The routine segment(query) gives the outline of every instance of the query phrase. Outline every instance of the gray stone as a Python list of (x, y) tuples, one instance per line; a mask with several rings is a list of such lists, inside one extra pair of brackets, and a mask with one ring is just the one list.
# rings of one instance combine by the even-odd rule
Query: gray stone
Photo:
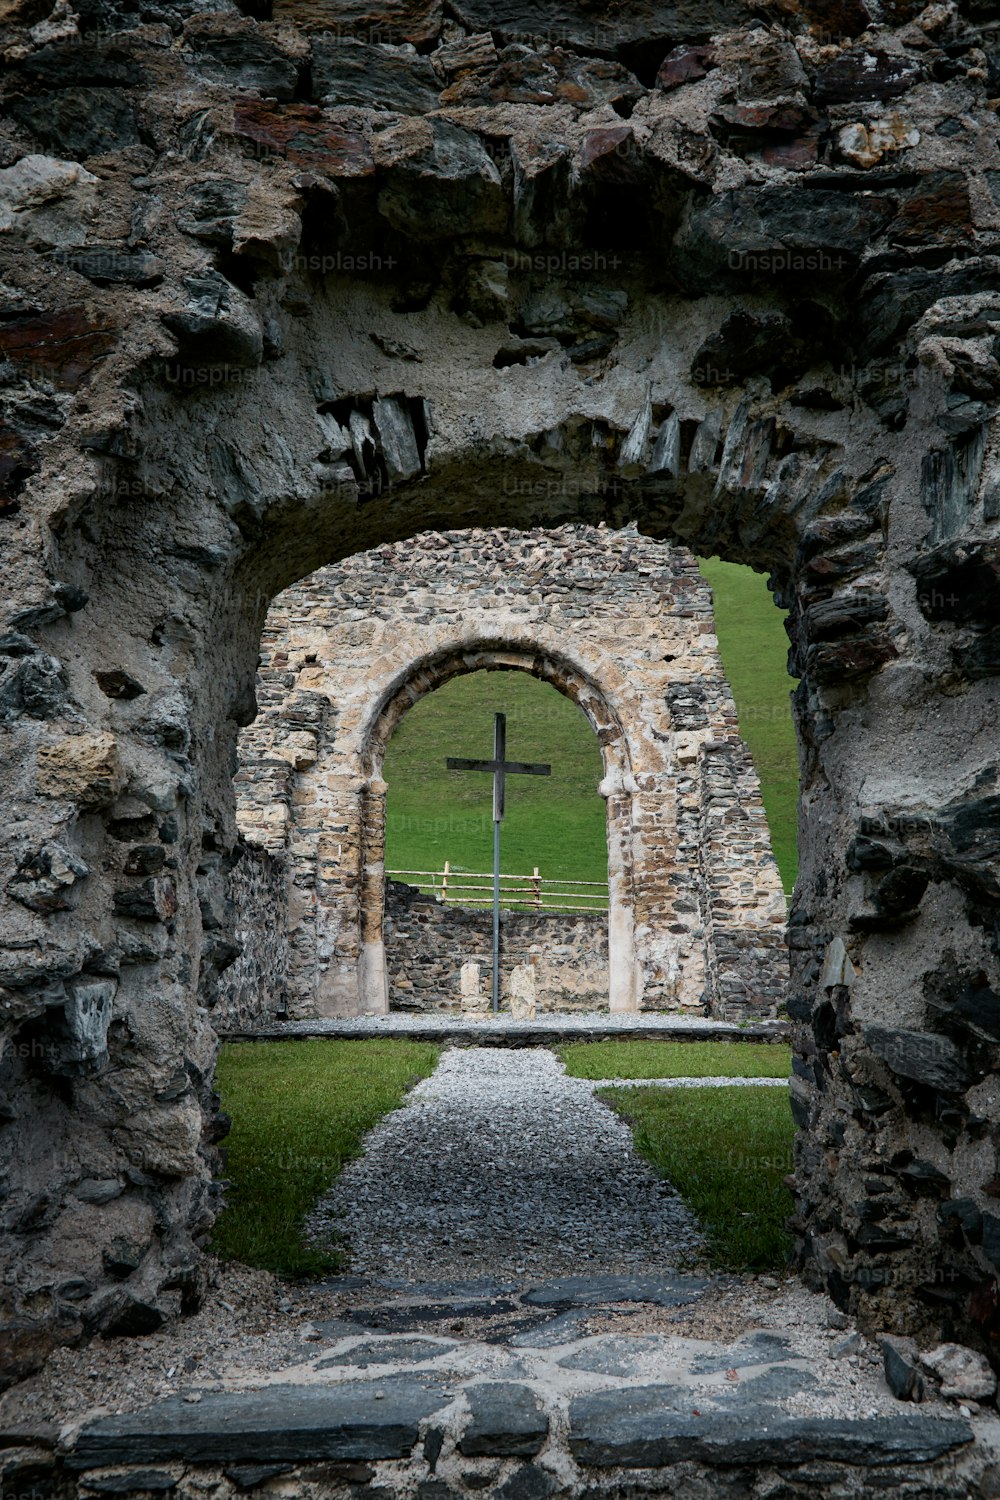
[(206, 1392), (195, 1406), (175, 1396), (138, 1413), (102, 1419), (83, 1428), (66, 1464), (72, 1469), (170, 1458), (209, 1463), (265, 1463), (314, 1459), (373, 1460), (406, 1457), (418, 1439), (418, 1424), (450, 1400), (446, 1386), (431, 1377), (395, 1375), (378, 1380), (323, 1387), (283, 1385), (252, 1392)]
[(737, 1415), (727, 1413), (704, 1418), (676, 1410), (674, 1389), (649, 1386), (587, 1394), (571, 1400), (569, 1447), (577, 1461), (586, 1467), (656, 1467), (679, 1462), (703, 1462), (711, 1464), (791, 1464), (827, 1459), (864, 1466), (897, 1463), (929, 1463), (971, 1441), (974, 1434), (967, 1422), (911, 1415), (862, 1419), (792, 1417), (770, 1406), (748, 1407)]
[(542, 1448), (548, 1434), (548, 1417), (540, 1401), (528, 1387), (510, 1382), (484, 1382), (465, 1388), (471, 1416), (458, 1441), (459, 1451), (465, 1456), (532, 1457)]
[(421, 458), (409, 410), (399, 399), (392, 397), (376, 399), (373, 405), (373, 422), (387, 470), (390, 483), (410, 479), (421, 472)]
[(527, 1464), (519, 1467), (494, 1493), (494, 1500), (546, 1500), (558, 1487), (558, 1482), (552, 1475), (533, 1465)]
[(916, 1344), (912, 1340), (891, 1336), (886, 1336), (881, 1339), (885, 1378), (891, 1392), (899, 1400), (923, 1402), (926, 1392), (926, 1383), (919, 1370)]
[(865, 1038), (875, 1055), (883, 1059), (896, 1075), (916, 1081), (928, 1087), (948, 1092), (963, 1091), (973, 1081), (959, 1048), (948, 1038), (908, 1029), (870, 1026), (865, 1028)]
[(320, 36), (314, 45), (312, 55), (312, 80), (314, 97), (334, 106), (354, 105), (377, 110), (399, 111), (404, 114), (422, 115), (438, 107), (440, 84), (429, 59), (395, 51), (387, 46), (342, 38), (327, 44)]
[(269, 1465), (235, 1465), (225, 1469), (225, 1476), (240, 1488), (249, 1489), (281, 1475), (290, 1472), (292, 1464), (271, 1464)]
[[(387, 1365), (397, 1363), (420, 1363), (453, 1352), (455, 1348), (454, 1343), (438, 1342), (428, 1339), (397, 1337), (367, 1340), (349, 1349), (334, 1353), (322, 1360), (315, 1368), (320, 1369), (341, 1366)], [(317, 1325), (322, 1333), (322, 1325)]]
[(944, 1343), (920, 1355), (921, 1364), (940, 1380), (940, 1393), (944, 1398), (983, 1400), (991, 1399), (997, 1392), (997, 1377), (985, 1356), (978, 1352), (953, 1343)]
[(667, 1307), (680, 1306), (695, 1301), (710, 1284), (707, 1280), (689, 1276), (663, 1277), (594, 1276), (590, 1277), (569, 1277), (545, 1283), (526, 1292), (522, 1301), (533, 1306), (563, 1308), (578, 1307), (594, 1307), (600, 1304), (640, 1302)]
[(92, 1475), (86, 1480), (88, 1490), (101, 1494), (131, 1494), (139, 1491), (155, 1493), (165, 1493), (175, 1488), (178, 1482), (175, 1476), (166, 1471), (151, 1469), (134, 1469), (124, 1473), (105, 1475)]
[(655, 1335), (629, 1337), (611, 1335), (593, 1339), (582, 1348), (576, 1350), (557, 1361), (562, 1368), (587, 1371), (618, 1376), (628, 1376), (638, 1373), (636, 1367), (644, 1359), (663, 1349), (665, 1340)]
[(718, 1373), (730, 1368), (742, 1368), (758, 1364), (763, 1364), (789, 1357), (791, 1343), (786, 1337), (768, 1332), (757, 1332), (740, 1340), (721, 1352), (698, 1356), (691, 1364), (692, 1374)]

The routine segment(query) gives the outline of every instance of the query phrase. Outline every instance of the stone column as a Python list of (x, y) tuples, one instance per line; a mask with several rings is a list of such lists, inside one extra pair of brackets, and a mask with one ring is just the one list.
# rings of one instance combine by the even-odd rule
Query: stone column
[(362, 865), (360, 911), (360, 934), (361, 938), (358, 973), (358, 1006), (360, 1014), (387, 1014), (389, 1009), (388, 983), (383, 934), (385, 891), (385, 872), (384, 865), (387, 785), (383, 780), (373, 778), (366, 784), (362, 796)]
[(639, 1009), (641, 994), (641, 976), (636, 952), (631, 818), (632, 796), (636, 788), (632, 777), (617, 770), (605, 776), (598, 789), (607, 804), (608, 879), (609, 891), (609, 1007), (612, 1012), (633, 1012)]

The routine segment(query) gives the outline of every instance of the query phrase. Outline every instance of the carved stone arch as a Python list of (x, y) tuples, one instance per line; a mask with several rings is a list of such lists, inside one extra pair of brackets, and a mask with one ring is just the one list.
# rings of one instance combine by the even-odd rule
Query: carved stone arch
[[(537, 630), (520, 641), (471, 637), (412, 663), (400, 682), (397, 677), (374, 707), (364, 739), (361, 818), (362, 838), (359, 924), (361, 939), (358, 972), (358, 1005), (362, 1014), (389, 1010), (383, 930), (386, 784), (381, 775), (386, 747), (403, 717), (419, 700), (457, 676), (481, 670), (522, 670), (552, 686), (579, 706), (594, 731), (601, 750), (604, 772), (599, 789), (606, 803), (606, 831), (608, 862), (609, 1008), (616, 1013), (639, 1009), (641, 979), (635, 951), (635, 910), (633, 830), (633, 795), (639, 790), (632, 771), (633, 753), (627, 728), (630, 710), (633, 725), (637, 722), (636, 706), (621, 673), (610, 660), (557, 648), (551, 640), (542, 645), (538, 637), (552, 632)], [(617, 697), (625, 715), (612, 705)]]

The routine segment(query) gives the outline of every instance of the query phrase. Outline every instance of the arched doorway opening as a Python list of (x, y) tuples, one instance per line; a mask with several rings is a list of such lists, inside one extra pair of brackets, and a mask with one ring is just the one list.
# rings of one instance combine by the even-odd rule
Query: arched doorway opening
[(608, 910), (608, 1005), (613, 1012), (638, 1010), (642, 982), (636, 953), (632, 798), (636, 788), (628, 739), (618, 716), (592, 679), (565, 656), (483, 642), (470, 649), (444, 654), (421, 664), (381, 707), (371, 727), (365, 759), (366, 783), (363, 823), (365, 842), (361, 895), (362, 948), (359, 975), (359, 1005), (364, 1013), (390, 1009), (385, 940), (386, 878), (385, 872), (386, 784), (384, 777), (386, 752), (393, 734), (409, 709), (422, 698), (459, 676), (479, 672), (523, 671), (543, 680), (576, 704), (596, 735), (603, 769), (596, 789), (606, 803)]
[(517, 670), (462, 674), (419, 701), (403, 718), (387, 747), (382, 769), (387, 791), (385, 939), (390, 1010), (462, 1009), (474, 1013), (491, 1008), (493, 973), (493, 779), (490, 773), (448, 769), (448, 756), (480, 761), (491, 753), (495, 713), (504, 716), (507, 761), (548, 765), (547, 775), (510, 773), (505, 779), (504, 815), (500, 832), (498, 1000), (502, 1009), (530, 1011), (605, 1010), (608, 1006), (608, 863), (606, 804), (598, 792), (604, 777), (604, 757), (591, 725), (574, 703), (547, 683)]

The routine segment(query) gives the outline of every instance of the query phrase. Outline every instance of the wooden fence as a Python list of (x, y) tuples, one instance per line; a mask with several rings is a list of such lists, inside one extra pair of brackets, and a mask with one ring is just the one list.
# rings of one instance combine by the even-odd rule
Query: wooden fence
[[(608, 908), (608, 881), (576, 881), (568, 879), (543, 878), (537, 866), (530, 875), (500, 875), (501, 906), (506, 909), (525, 908), (538, 911), (603, 912)], [(493, 873), (457, 870), (446, 860), (441, 871), (393, 869), (385, 871), (387, 877), (402, 879), (439, 899), (442, 903), (465, 907), (491, 907), (493, 898)]]

